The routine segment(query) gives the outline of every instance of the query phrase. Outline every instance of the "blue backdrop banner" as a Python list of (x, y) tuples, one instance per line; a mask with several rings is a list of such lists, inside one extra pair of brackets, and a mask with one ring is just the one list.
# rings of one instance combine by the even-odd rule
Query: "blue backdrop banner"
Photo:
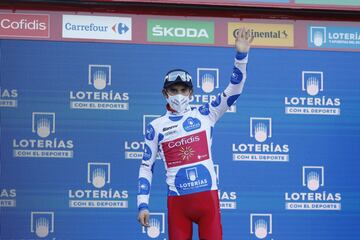
[[(168, 239), (165, 173), (161, 158), (156, 163), (150, 199), (151, 217), (157, 224), (146, 229), (138, 225), (136, 200), (138, 171), (144, 145), (143, 137), (147, 123), (165, 113), (165, 101), (161, 93), (164, 74), (170, 69), (179, 68), (185, 69), (193, 76), (194, 94), (191, 104), (197, 106), (210, 102), (225, 88), (230, 79), (235, 53), (232, 48), (127, 44), (58, 42), (10, 40), (0, 40), (0, 106), (1, 114), (0, 209), (1, 239), (123, 239), (127, 240), (156, 239)], [(213, 141), (213, 156), (220, 189), (219, 193), (222, 215), (224, 240), (253, 239), (315, 239), (319, 240), (360, 239), (360, 233), (356, 230), (360, 220), (360, 180), (358, 176), (360, 169), (360, 82), (359, 53), (352, 52), (313, 51), (253, 48), (249, 54), (248, 75), (243, 94), (215, 126)]]

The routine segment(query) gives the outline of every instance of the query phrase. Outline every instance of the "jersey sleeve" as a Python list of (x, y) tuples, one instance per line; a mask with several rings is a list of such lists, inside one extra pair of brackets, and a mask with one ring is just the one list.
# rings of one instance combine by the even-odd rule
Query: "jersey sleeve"
[(155, 129), (151, 123), (146, 126), (146, 129), (143, 156), (139, 171), (138, 186), (137, 200), (137, 204), (139, 211), (144, 209), (148, 209), (149, 199), (151, 187), (152, 178), (153, 174), (153, 169), (158, 151), (158, 137), (156, 133)]
[(233, 69), (229, 84), (223, 92), (218, 94), (217, 98), (209, 104), (205, 104), (199, 108), (200, 114), (207, 115), (212, 123), (215, 124), (224, 113), (230, 108), (240, 95), (242, 93), (246, 78), (246, 68), (248, 60), (248, 53), (242, 53), (238, 52), (236, 55)]

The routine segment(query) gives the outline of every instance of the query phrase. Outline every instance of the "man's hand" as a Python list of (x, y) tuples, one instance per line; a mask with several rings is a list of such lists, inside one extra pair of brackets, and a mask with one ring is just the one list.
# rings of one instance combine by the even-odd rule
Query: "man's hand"
[(250, 30), (243, 27), (238, 29), (238, 33), (235, 41), (235, 45), (238, 52), (240, 52), (245, 53), (249, 51), (250, 47), (251, 44), (254, 38), (254, 36), (251, 36), (250, 31)]
[(146, 209), (144, 209), (140, 211), (138, 215), (138, 220), (140, 223), (142, 225), (146, 227), (147, 227), (151, 226), (149, 224), (149, 211)]

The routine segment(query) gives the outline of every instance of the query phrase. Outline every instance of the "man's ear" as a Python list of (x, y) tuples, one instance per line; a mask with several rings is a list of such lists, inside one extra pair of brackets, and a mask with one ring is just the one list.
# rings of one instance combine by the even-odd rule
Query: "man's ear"
[(168, 95), (165, 88), (164, 90), (163, 88), (162, 93), (165, 98), (168, 98)]

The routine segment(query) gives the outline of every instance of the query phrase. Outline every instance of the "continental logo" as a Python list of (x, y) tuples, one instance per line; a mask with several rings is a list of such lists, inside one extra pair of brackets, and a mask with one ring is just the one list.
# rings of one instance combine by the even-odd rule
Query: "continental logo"
[(245, 27), (250, 30), (251, 34), (254, 38), (252, 45), (257, 46), (266, 46), (289, 47), (294, 47), (294, 28), (293, 24), (276, 24), (254, 23), (247, 23), (230, 22), (228, 25), (228, 44), (233, 45), (235, 41), (235, 38), (237, 34), (237, 29), (240, 27)]

